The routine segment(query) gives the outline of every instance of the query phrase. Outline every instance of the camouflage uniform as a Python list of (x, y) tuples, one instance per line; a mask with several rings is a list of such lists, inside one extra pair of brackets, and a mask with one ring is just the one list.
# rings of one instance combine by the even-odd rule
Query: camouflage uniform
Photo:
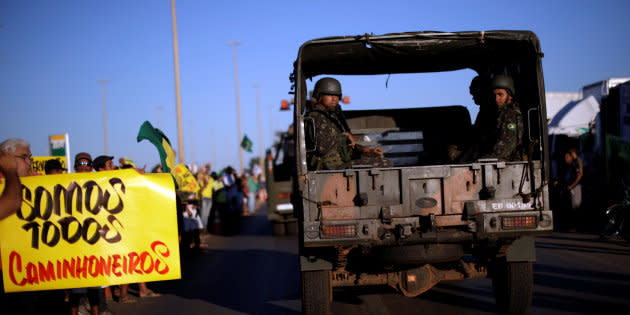
[(315, 139), (308, 139), (315, 142), (315, 152), (309, 152), (307, 158), (310, 170), (333, 170), (351, 168), (352, 165), (358, 166), (385, 167), (392, 165), (390, 161), (385, 159), (378, 154), (374, 153), (365, 153), (360, 145), (356, 145), (354, 149), (350, 146), (351, 142), (348, 134), (350, 131), (341, 111), (339, 106), (332, 108), (327, 108), (321, 104), (317, 104), (305, 115), (313, 119), (315, 130)]
[(483, 157), (492, 158), (497, 158), (501, 160), (506, 160), (511, 161), (522, 160), (521, 146), (522, 146), (524, 128), (522, 115), (518, 103), (514, 102), (504, 106), (503, 108), (499, 109), (495, 128), (492, 137), (495, 141), (490, 143), (492, 146)]

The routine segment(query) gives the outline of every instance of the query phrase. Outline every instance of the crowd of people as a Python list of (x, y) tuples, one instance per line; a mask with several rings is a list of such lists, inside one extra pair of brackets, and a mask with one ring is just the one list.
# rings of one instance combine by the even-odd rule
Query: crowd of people
[(239, 218), (243, 215), (251, 215), (256, 211), (256, 200), (264, 201), (266, 197), (265, 183), (263, 177), (248, 173), (238, 174), (230, 165), (219, 173), (210, 171), (212, 166), (208, 163), (198, 169), (194, 164), (190, 168), (198, 182), (199, 189), (194, 192), (185, 192), (180, 195), (183, 204), (182, 219), (183, 243), (192, 248), (199, 248), (199, 234), (207, 232), (218, 234), (233, 234), (237, 232)]
[[(176, 199), (179, 237), (181, 250), (183, 254), (190, 250), (198, 250), (201, 245), (200, 236), (205, 233), (232, 234), (238, 232), (238, 220), (243, 215), (251, 215), (256, 211), (256, 200), (264, 201), (266, 197), (264, 177), (244, 173), (239, 175), (231, 166), (218, 173), (211, 171), (211, 167), (208, 163), (199, 169), (194, 165), (189, 167), (198, 182), (198, 190), (191, 192), (176, 191)], [(129, 291), (130, 283), (110, 287), (106, 286), (33, 292), (5, 293), (4, 288), (0, 286), (0, 307), (12, 314), (113, 314), (107, 305), (108, 300), (121, 303), (135, 303), (139, 298), (156, 297), (160, 295), (147, 287), (147, 283), (137, 283), (137, 297), (132, 296)], [(32, 169), (33, 159), (29, 143), (21, 139), (13, 138), (0, 143), (0, 173), (4, 180), (4, 189), (0, 198), (0, 220), (12, 215), (21, 207), (22, 194), (20, 177), (37, 175)], [(113, 156), (102, 155), (93, 159), (89, 153), (82, 152), (75, 155), (73, 167), (76, 173), (87, 173), (132, 168), (143, 174), (146, 170), (137, 168), (130, 159), (120, 157), (118, 166), (115, 165)], [(52, 159), (45, 163), (44, 170), (46, 175), (62, 174), (68, 171), (58, 160)], [(157, 173), (163, 172), (159, 163), (150, 171)]]
[[(34, 292), (4, 293), (4, 287), (0, 288), (0, 307), (11, 314), (113, 314), (107, 305), (109, 297), (113, 301), (121, 303), (135, 303), (138, 299), (129, 293), (130, 283), (110, 287), (106, 286), (60, 290), (53, 290)], [(13, 214), (21, 207), (22, 197), (20, 177), (32, 176), (36, 174), (31, 167), (33, 160), (29, 143), (21, 139), (13, 138), (0, 142), (0, 172), (4, 179), (5, 187), (0, 199), (0, 220)], [(84, 173), (106, 171), (119, 169), (134, 168), (140, 173), (145, 173), (144, 169), (136, 168), (131, 160), (123, 158), (119, 159), (119, 166), (114, 165), (114, 156), (101, 155), (93, 159), (89, 153), (82, 152), (75, 155), (73, 167), (76, 173)], [(58, 160), (52, 159), (45, 163), (44, 170), (46, 175), (62, 174), (67, 171)], [(146, 283), (137, 283), (137, 298), (144, 298), (161, 296), (147, 287)], [(155, 167), (154, 171), (159, 172), (161, 168)]]

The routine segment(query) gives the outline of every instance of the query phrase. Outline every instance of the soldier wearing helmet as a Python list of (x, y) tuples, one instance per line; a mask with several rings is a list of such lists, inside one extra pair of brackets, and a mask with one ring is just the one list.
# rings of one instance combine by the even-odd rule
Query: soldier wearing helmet
[(497, 158), (503, 160), (522, 160), (521, 149), (524, 128), (522, 116), (519, 105), (514, 99), (515, 95), (515, 91), (513, 79), (506, 75), (499, 74), (494, 76), (490, 83), (490, 88), (494, 97), (495, 103), (497, 110), (497, 118), (495, 127), (492, 131), (491, 139), (495, 140), (488, 143), (492, 146), (487, 147), (485, 152), (481, 156)]
[(313, 106), (305, 115), (313, 119), (315, 130), (315, 139), (310, 139), (316, 143), (314, 152), (310, 152), (308, 157), (309, 169), (316, 170), (330, 170), (350, 168), (352, 164), (359, 164), (379, 166), (391, 166), (391, 162), (382, 157), (382, 149), (378, 148), (371, 149), (357, 144), (352, 134), (339, 104), (342, 93), (340, 82), (333, 78), (325, 77), (316, 82), (313, 93)]
[(475, 121), (470, 132), (470, 138), (465, 139), (463, 143), (448, 145), (448, 156), (451, 161), (456, 161), (461, 162), (474, 160), (478, 157), (480, 145), (489, 141), (485, 138), (491, 133), (489, 131), (493, 129), (497, 118), (497, 112), (496, 107), (490, 97), (489, 85), (489, 81), (485, 76), (479, 75), (473, 78), (469, 87), (469, 92), (473, 99), (475, 104), (479, 105), (479, 111)]

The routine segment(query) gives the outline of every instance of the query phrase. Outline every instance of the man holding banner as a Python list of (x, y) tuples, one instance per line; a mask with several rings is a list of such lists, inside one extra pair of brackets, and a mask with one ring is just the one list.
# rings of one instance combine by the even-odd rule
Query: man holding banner
[(16, 159), (13, 155), (8, 152), (5, 152), (4, 147), (5, 141), (0, 146), (0, 172), (3, 177), (5, 183), (5, 187), (0, 198), (0, 220), (16, 212), (16, 210), (21, 206), (21, 185), (18, 174)]
[[(6, 194), (13, 195), (16, 188), (16, 179), (17, 181), (17, 193), (19, 197), (19, 203), (12, 206), (9, 213), (3, 218), (12, 214), (20, 208), (22, 200), (21, 184), (19, 178), (13, 178), (12, 174), (22, 177), (31, 176), (31, 165), (33, 161), (29, 143), (22, 139), (16, 138), (12, 138), (4, 141), (0, 145), (0, 154), (3, 160), (2, 172), (6, 179), (5, 186), (2, 198)], [(37, 311), (37, 297), (35, 292), (27, 292), (15, 294), (9, 296), (5, 294), (6, 291), (4, 283), (0, 288), (0, 305), (10, 313), (33, 314)], [(4, 278), (6, 271), (0, 266)], [(5, 231), (0, 227), (0, 233)]]

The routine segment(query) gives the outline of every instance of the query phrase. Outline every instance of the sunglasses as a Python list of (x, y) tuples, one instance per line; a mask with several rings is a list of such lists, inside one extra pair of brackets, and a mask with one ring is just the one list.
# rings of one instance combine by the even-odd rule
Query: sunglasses
[(26, 162), (30, 162), (32, 164), (34, 160), (33, 159), (32, 155), (15, 155), (15, 157), (22, 159)]
[(92, 166), (92, 163), (89, 161), (80, 161), (76, 163), (76, 166)]

